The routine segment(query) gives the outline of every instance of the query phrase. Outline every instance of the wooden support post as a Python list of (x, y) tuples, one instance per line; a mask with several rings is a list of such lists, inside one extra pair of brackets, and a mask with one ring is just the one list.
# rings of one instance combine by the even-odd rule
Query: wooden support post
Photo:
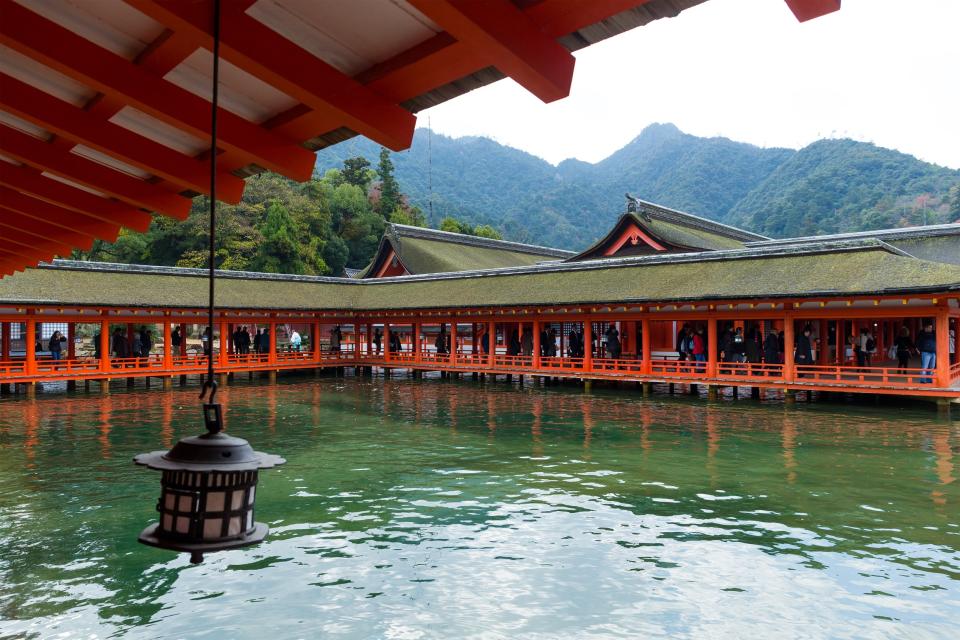
[[(26, 313), (25, 355), (25, 372), (28, 374), (36, 373), (37, 369), (36, 360), (36, 340), (37, 336), (36, 327), (36, 323), (33, 309), (28, 309)], [(32, 387), (28, 386), (28, 390)]]
[[(227, 366), (229, 361), (229, 345), (228, 341), (230, 336), (230, 325), (226, 322), (221, 321), (219, 325), (220, 328), (219, 343), (218, 366)], [(211, 349), (212, 347), (212, 335), (211, 337)]]
[(796, 402), (796, 391), (793, 389), (788, 389), (784, 391), (784, 398), (785, 404), (790, 405), (794, 405)]
[(108, 319), (102, 319), (100, 325), (100, 371), (107, 371), (110, 369), (111, 345), (110, 327)]
[(717, 376), (718, 339), (717, 322), (716, 318), (710, 317), (707, 321), (708, 332), (707, 341), (707, 362), (706, 373), (708, 377), (713, 378)]
[(936, 348), (935, 379), (937, 386), (945, 388), (950, 386), (950, 366), (949, 343), (949, 307), (944, 306), (938, 310), (935, 319)]
[(718, 395), (719, 387), (718, 385), (714, 385), (710, 384), (712, 385), (708, 385), (708, 400), (714, 401), (718, 399)]
[(641, 320), (641, 333), (642, 373), (649, 376), (652, 372), (652, 359), (651, 344), (650, 321), (647, 317)]
[(583, 350), (584, 348), (583, 369), (587, 371), (592, 371), (593, 347), (593, 342), (592, 321), (586, 318), (583, 322), (584, 332), (583, 330), (584, 341)]
[[(173, 369), (172, 336), (172, 328), (169, 316), (169, 312), (166, 312), (162, 325), (163, 337), (163, 368), (168, 371)], [(167, 388), (166, 383), (163, 388)], [(169, 380), (167, 377), (165, 381)]]
[(311, 324), (311, 344), (313, 353), (313, 357), (316, 362), (320, 363), (322, 359), (321, 338), (321, 326), (319, 321), (315, 319)]
[(162, 388), (167, 391), (172, 390), (173, 382), (173, 378), (169, 376), (163, 376), (162, 379)]
[(457, 321), (455, 317), (451, 319), (449, 338), (450, 343), (449, 348), (449, 360), (451, 366), (455, 366), (457, 361)]
[(390, 360), (391, 352), (391, 334), (390, 325), (388, 322), (384, 322), (383, 340), (384, 342), (384, 359), (388, 361)]
[[(274, 365), (277, 361), (277, 332), (276, 334), (278, 323), (272, 319), (269, 323), (268, 348), (268, 362)], [(275, 371), (274, 374), (270, 382), (275, 382)]]
[(76, 323), (71, 322), (67, 324), (67, 359), (72, 360), (76, 358), (75, 338), (76, 336)]
[(652, 395), (652, 382), (642, 382), (642, 393), (644, 398), (648, 397)]
[(795, 379), (794, 342), (794, 321), (792, 317), (788, 315), (784, 320), (784, 353), (783, 376), (785, 381), (791, 382)]
[(543, 347), (541, 343), (541, 325), (540, 321), (535, 319), (532, 324), (533, 367), (537, 369), (541, 368), (541, 355)]
[(487, 330), (489, 350), (488, 357), (488, 366), (492, 369), (495, 365), (496, 341), (496, 325), (494, 321), (489, 321)]
[(828, 321), (822, 318), (819, 322), (819, 339), (817, 359), (820, 365), (827, 365), (829, 362), (828, 356), (829, 346), (829, 330)]
[(7, 362), (10, 360), (11, 322), (2, 322), (0, 325), (0, 360)]
[(275, 370), (271, 370), (267, 371), (268, 379), (269, 384), (276, 384), (277, 378), (277, 371)]

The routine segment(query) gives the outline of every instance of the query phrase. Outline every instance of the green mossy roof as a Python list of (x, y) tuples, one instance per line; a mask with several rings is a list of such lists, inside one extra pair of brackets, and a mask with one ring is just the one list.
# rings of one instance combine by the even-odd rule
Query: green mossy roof
[(368, 266), (354, 277), (359, 279), (368, 278), (372, 270), (379, 268), (392, 249), (410, 275), (419, 275), (533, 265), (542, 262), (559, 260), (573, 255), (573, 252), (512, 242), (496, 240), (429, 229), (394, 224), (389, 225), (382, 238), (375, 257)]
[(715, 250), (737, 249), (745, 246), (742, 241), (726, 236), (693, 227), (673, 223), (656, 219), (641, 221), (641, 225), (649, 230), (653, 235), (662, 239), (671, 244), (694, 249)]
[[(572, 304), (576, 303), (599, 304), (780, 297), (784, 296), (876, 294), (960, 289), (960, 266), (924, 261), (895, 254), (879, 247), (850, 251), (690, 261), (614, 261), (607, 263), (585, 263), (577, 268), (534, 268), (507, 273), (499, 272), (455, 274), (443, 277), (382, 279), (364, 281), (302, 280), (224, 277), (217, 283), (217, 307), (237, 309), (337, 310), (352, 311), (402, 309)], [(0, 280), (0, 304), (96, 305), (134, 307), (202, 308), (206, 303), (207, 283), (200, 274), (176, 275), (137, 272), (89, 271), (61, 267), (33, 269)]]
[(890, 244), (920, 259), (960, 265), (960, 234), (956, 235), (894, 239), (889, 240)]
[(412, 274), (424, 274), (500, 268), (501, 267), (525, 266), (556, 259), (549, 256), (479, 246), (475, 246), (403, 236), (400, 241), (400, 259)]

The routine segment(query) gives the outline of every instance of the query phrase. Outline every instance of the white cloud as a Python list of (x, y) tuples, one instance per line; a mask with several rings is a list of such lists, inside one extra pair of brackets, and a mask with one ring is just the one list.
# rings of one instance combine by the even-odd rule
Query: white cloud
[(798, 23), (782, 0), (713, 0), (683, 12), (678, 18), (658, 21), (578, 52), (573, 88), (569, 98), (545, 106), (511, 80), (499, 82), (424, 112), (419, 123), (449, 135), (484, 135), (555, 162), (570, 157), (596, 162), (621, 147), (651, 122), (672, 122), (688, 133), (704, 136), (719, 135), (763, 146), (801, 147), (821, 137), (849, 137), (900, 150), (930, 162), (960, 169), (960, 37), (960, 2), (949, 0), (844, 0), (842, 10), (806, 23)]

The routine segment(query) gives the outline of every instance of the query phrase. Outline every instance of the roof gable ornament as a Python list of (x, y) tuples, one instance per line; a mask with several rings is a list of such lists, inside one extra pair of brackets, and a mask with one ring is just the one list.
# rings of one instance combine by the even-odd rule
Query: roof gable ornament
[(628, 193), (625, 193), (626, 203), (626, 213), (638, 214), (645, 220), (649, 221), (650, 217), (648, 212), (643, 206), (642, 201)]

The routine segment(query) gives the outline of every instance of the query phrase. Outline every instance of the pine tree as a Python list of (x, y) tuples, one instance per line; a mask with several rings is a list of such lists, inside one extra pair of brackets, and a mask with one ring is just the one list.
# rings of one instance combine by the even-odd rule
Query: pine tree
[(380, 198), (377, 207), (377, 211), (380, 215), (389, 220), (391, 215), (396, 209), (400, 203), (400, 190), (399, 185), (394, 175), (394, 166), (390, 158), (390, 152), (385, 148), (381, 147), (377, 169), (377, 173), (380, 179)]

